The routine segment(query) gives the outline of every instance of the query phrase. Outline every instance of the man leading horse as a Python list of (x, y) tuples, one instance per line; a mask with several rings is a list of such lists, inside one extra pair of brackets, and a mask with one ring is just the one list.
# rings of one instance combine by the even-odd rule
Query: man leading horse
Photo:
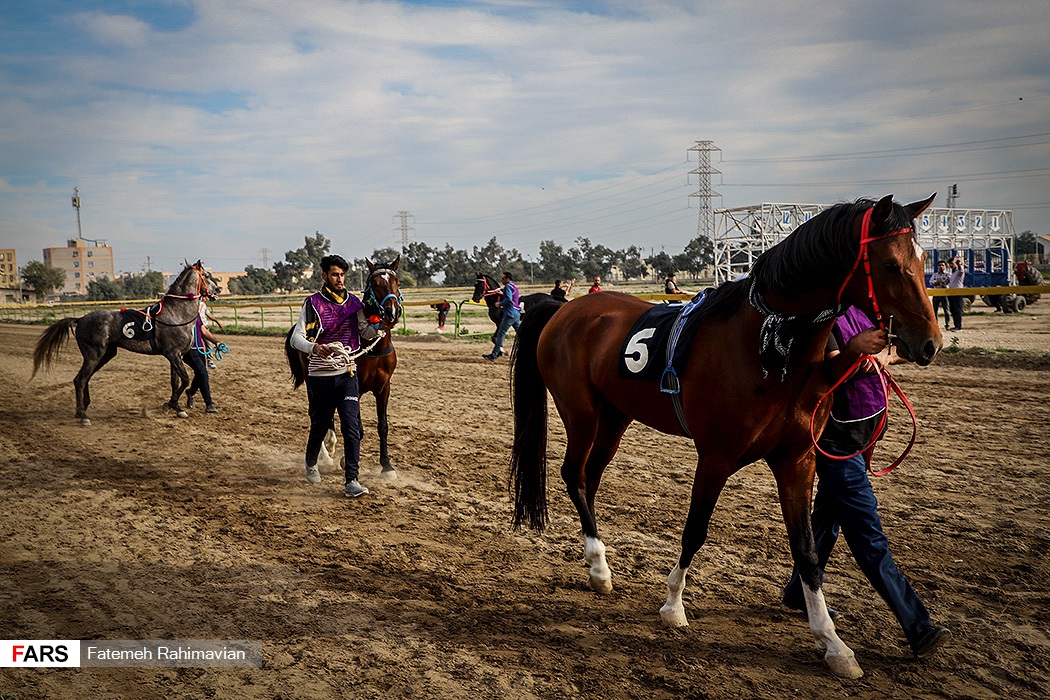
[(337, 412), (344, 446), (344, 492), (347, 498), (355, 498), (370, 493), (359, 481), (359, 459), (362, 434), (359, 406), (359, 386), (354, 356), (360, 349), (362, 339), (372, 340), (384, 333), (366, 317), (363, 303), (345, 288), (345, 276), (349, 266), (344, 258), (338, 255), (328, 255), (321, 259), (323, 287), (305, 300), (298, 320), (289, 337), (291, 346), (309, 356), (306, 381), (311, 425), (305, 453), (305, 473), (308, 483), (319, 483), (321, 479), (317, 464), (321, 446)]

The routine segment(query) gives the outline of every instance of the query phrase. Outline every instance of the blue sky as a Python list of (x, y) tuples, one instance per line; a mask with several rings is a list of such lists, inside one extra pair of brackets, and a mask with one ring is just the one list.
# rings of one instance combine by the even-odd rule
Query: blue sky
[(0, 247), (16, 247), (20, 266), (77, 233), (72, 188), (80, 188), (83, 236), (113, 245), (118, 270), (176, 269), (184, 258), (201, 258), (215, 270), (236, 270), (277, 260), (318, 230), (347, 258), (400, 244), (396, 213), (410, 211), (411, 240), (469, 250), (495, 236), (503, 246), (535, 258), (542, 239), (570, 247), (581, 236), (610, 247), (679, 250), (697, 233), (697, 181), (686, 150), (702, 139), (718, 146), (715, 207), (738, 207), (764, 202), (827, 203), (889, 193), (910, 202), (959, 184), (959, 207), (1012, 209), (1016, 231), (1050, 232), (1050, 4), (1043, 0), (963, 0), (754, 3), (741, 0), (595, 2), (546, 0), (398, 2), (247, 0), (6, 0), (0, 4)]

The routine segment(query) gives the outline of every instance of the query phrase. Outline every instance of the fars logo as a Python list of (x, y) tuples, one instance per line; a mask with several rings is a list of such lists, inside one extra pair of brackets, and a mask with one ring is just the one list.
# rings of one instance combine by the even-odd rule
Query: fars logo
[(80, 640), (1, 640), (0, 645), (0, 667), (16, 668), (21, 667), (80, 667)]

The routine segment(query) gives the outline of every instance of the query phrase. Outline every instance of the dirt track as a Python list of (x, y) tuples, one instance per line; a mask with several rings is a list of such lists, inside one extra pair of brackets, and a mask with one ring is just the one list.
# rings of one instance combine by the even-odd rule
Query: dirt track
[[(307, 425), (304, 391), (292, 392), (276, 338), (235, 337), (211, 382), (222, 413), (178, 419), (158, 409), (168, 394), (164, 360), (122, 353), (93, 381), (92, 428), (75, 424), (72, 382), (80, 356), (70, 344), (53, 373), (29, 381), (31, 348), (42, 327), (0, 326), (0, 376), (6, 395), (0, 410), (0, 483), (5, 497), (0, 546), (0, 636), (7, 639), (260, 639), (264, 645), (263, 669), (1, 669), (0, 698), (306, 697), (713, 698), (855, 697), (1045, 698), (1050, 687), (1050, 434), (1046, 421), (1050, 382), (1048, 363), (1011, 363), (1001, 368), (949, 364), (895, 369), (921, 419), (919, 442), (907, 464), (875, 485), (893, 552), (937, 620), (953, 630), (951, 644), (927, 662), (911, 662), (896, 622), (859, 573), (841, 542), (828, 568), (826, 591), (830, 604), (845, 613), (837, 628), (867, 674), (857, 682), (831, 678), (802, 617), (780, 607), (778, 592), (791, 567), (773, 481), (761, 463), (733, 477), (716, 511), (709, 542), (695, 560), (685, 598), (690, 628), (664, 630), (657, 615), (675, 557), (695, 458), (689, 442), (632, 427), (597, 497), (616, 590), (605, 598), (588, 591), (576, 517), (555, 476), (551, 478), (552, 527), (544, 536), (511, 531), (506, 476), (510, 418), (506, 363), (492, 366), (480, 358), (487, 346), (436, 338), (399, 339), (391, 419), (392, 454), (400, 478), (380, 480), (372, 401), (363, 399), (365, 430), (362, 479), (373, 493), (348, 502), (333, 468), (319, 487), (304, 481), (300, 457)], [(1048, 350), (1049, 300), (1018, 317), (968, 316), (959, 344)], [(895, 432), (878, 454), (889, 457), (905, 431), (903, 412), (895, 411)], [(560, 460), (561, 425), (554, 419), (551, 449)]]

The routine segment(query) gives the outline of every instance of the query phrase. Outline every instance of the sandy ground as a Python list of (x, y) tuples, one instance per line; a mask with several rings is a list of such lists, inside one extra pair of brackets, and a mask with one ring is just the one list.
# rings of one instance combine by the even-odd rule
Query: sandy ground
[[(304, 482), (301, 457), (307, 425), (305, 392), (291, 390), (277, 338), (228, 337), (232, 351), (211, 376), (220, 414), (177, 419), (159, 408), (168, 395), (164, 360), (122, 352), (93, 382), (92, 428), (75, 423), (72, 381), (80, 356), (70, 344), (53, 372), (29, 382), (31, 349), (42, 327), (0, 326), (0, 475), (4, 512), (0, 525), (0, 636), (7, 639), (254, 639), (263, 641), (265, 665), (258, 669), (0, 669), (1, 698), (324, 698), (328, 697), (477, 698), (1046, 698), (1050, 687), (1050, 431), (1047, 424), (1050, 363), (1000, 354), (960, 359), (944, 356), (929, 368), (895, 368), (921, 419), (919, 441), (905, 466), (874, 484), (895, 556), (938, 621), (953, 629), (951, 643), (928, 661), (912, 662), (897, 623), (857, 570), (843, 542), (830, 562), (825, 588), (830, 604), (844, 612), (837, 628), (867, 673), (858, 681), (831, 677), (802, 617), (780, 606), (779, 590), (791, 568), (774, 483), (761, 462), (733, 476), (718, 506), (708, 543), (695, 560), (685, 598), (690, 628), (665, 630), (657, 616), (675, 557), (695, 458), (689, 442), (632, 426), (603, 483), (598, 509), (617, 588), (604, 598), (588, 591), (576, 516), (556, 477), (551, 478), (552, 528), (543, 535), (512, 531), (506, 486), (510, 415), (507, 363), (491, 365), (479, 357), (489, 346), (431, 336), (399, 339), (390, 436), (398, 480), (380, 479), (372, 399), (361, 402), (366, 431), (362, 479), (373, 492), (360, 500), (345, 500), (334, 468), (317, 487)], [(968, 315), (957, 345), (1050, 351), (1050, 303), (1045, 299), (1020, 316)], [(909, 427), (896, 409), (893, 430), (878, 455), (893, 457)], [(554, 419), (551, 450), (558, 462), (563, 444), (560, 422)]]

